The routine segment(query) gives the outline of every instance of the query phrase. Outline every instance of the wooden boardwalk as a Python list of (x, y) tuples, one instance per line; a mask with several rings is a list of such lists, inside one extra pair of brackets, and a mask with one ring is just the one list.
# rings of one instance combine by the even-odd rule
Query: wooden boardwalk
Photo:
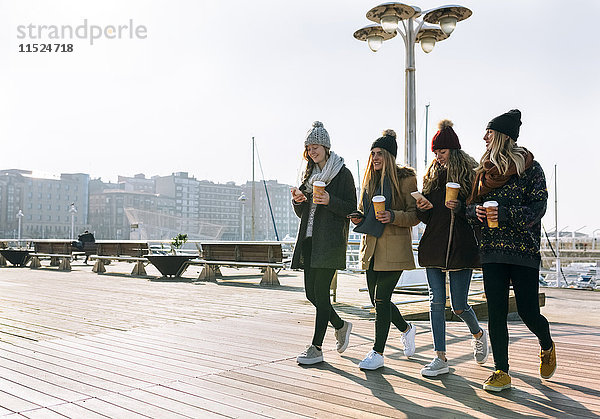
[[(392, 329), (386, 350), (386, 367), (378, 371), (362, 372), (356, 365), (372, 347), (373, 315), (360, 307), (368, 302), (368, 295), (358, 292), (365, 279), (358, 275), (340, 275), (336, 311), (355, 324), (349, 348), (342, 356), (336, 353), (332, 328), (328, 332), (324, 346), (325, 363), (311, 367), (298, 367), (294, 358), (311, 340), (314, 310), (304, 298), (301, 272), (285, 272), (280, 275), (280, 288), (260, 288), (257, 270), (223, 271), (231, 280), (209, 283), (153, 281), (121, 275), (99, 275), (91, 273), (91, 266), (73, 265), (73, 272), (59, 272), (50, 269), (0, 268), (0, 416), (37, 418), (70, 417), (76, 418), (285, 417), (600, 417), (600, 364), (599, 293), (552, 291), (544, 309), (552, 323), (553, 336), (557, 345), (559, 368), (551, 381), (540, 380), (537, 370), (539, 348), (533, 335), (519, 322), (510, 322), (513, 389), (495, 395), (482, 391), (481, 384), (493, 370), (492, 356), (483, 368), (472, 360), (468, 329), (460, 323), (448, 323), (448, 354), (451, 360), (451, 374), (435, 379), (425, 379), (418, 372), (433, 356), (429, 322), (417, 322), (417, 354), (409, 360), (403, 356), (399, 333)], [(191, 269), (187, 276), (192, 279), (198, 273)], [(128, 272), (131, 265), (123, 265), (120, 271)]]

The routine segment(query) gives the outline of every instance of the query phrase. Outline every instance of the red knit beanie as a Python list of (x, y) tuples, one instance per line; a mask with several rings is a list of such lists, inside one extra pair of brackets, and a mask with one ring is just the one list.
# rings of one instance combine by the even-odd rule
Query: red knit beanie
[(432, 140), (432, 151), (443, 149), (461, 149), (461, 146), (458, 137), (452, 128), (453, 124), (451, 120), (445, 119), (438, 123), (438, 131), (434, 136)]

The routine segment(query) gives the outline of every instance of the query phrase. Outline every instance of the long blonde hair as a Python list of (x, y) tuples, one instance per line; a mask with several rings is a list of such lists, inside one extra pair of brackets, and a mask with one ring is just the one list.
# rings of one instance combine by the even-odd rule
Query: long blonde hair
[(370, 154), (365, 173), (363, 178), (359, 203), (359, 209), (363, 211), (365, 210), (362, 205), (363, 198), (365, 194), (372, 198), (383, 178), (387, 176), (390, 181), (392, 188), (391, 194), (392, 198), (391, 203), (392, 207), (395, 207), (401, 192), (398, 171), (399, 166), (397, 164), (394, 156), (386, 150), (382, 148), (383, 163), (383, 167), (381, 171), (376, 171), (373, 166), (372, 154)]
[(507, 135), (491, 129), (492, 137), (490, 145), (482, 157), (479, 165), (476, 169), (477, 174), (485, 171), (483, 166), (484, 162), (489, 160), (498, 170), (501, 175), (505, 175), (513, 163), (519, 176), (524, 172), (526, 163), (525, 158), (526, 150), (522, 147), (516, 146), (516, 141)]
[[(475, 169), (478, 165), (475, 159), (460, 149), (449, 149), (449, 155), (446, 167), (447, 171), (446, 182), (454, 182), (460, 184), (459, 197), (466, 198), (471, 191), (475, 176)], [(437, 159), (434, 159), (429, 166), (423, 180), (423, 192), (427, 194), (436, 189), (445, 187), (440, 179), (440, 174), (444, 169), (442, 165), (438, 163)]]

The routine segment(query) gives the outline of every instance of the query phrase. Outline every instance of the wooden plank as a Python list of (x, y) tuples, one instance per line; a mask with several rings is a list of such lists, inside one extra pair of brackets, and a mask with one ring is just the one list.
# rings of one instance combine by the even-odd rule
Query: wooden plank
[(97, 413), (76, 404), (72, 403), (66, 403), (47, 408), (47, 409), (67, 417), (72, 418), (100, 419), (106, 418), (107, 416)]
[(40, 406), (27, 400), (14, 395), (9, 392), (0, 389), (0, 398), (1, 402), (0, 407), (2, 409), (14, 412), (18, 412), (30, 410), (41, 407)]

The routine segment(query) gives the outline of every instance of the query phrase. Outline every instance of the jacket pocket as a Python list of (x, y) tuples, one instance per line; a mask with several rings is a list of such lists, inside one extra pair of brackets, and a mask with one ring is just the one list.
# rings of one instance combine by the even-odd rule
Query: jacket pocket
[(386, 237), (386, 257), (388, 262), (393, 262), (398, 263), (409, 262), (413, 260), (412, 243), (408, 229), (402, 229), (394, 234)]

